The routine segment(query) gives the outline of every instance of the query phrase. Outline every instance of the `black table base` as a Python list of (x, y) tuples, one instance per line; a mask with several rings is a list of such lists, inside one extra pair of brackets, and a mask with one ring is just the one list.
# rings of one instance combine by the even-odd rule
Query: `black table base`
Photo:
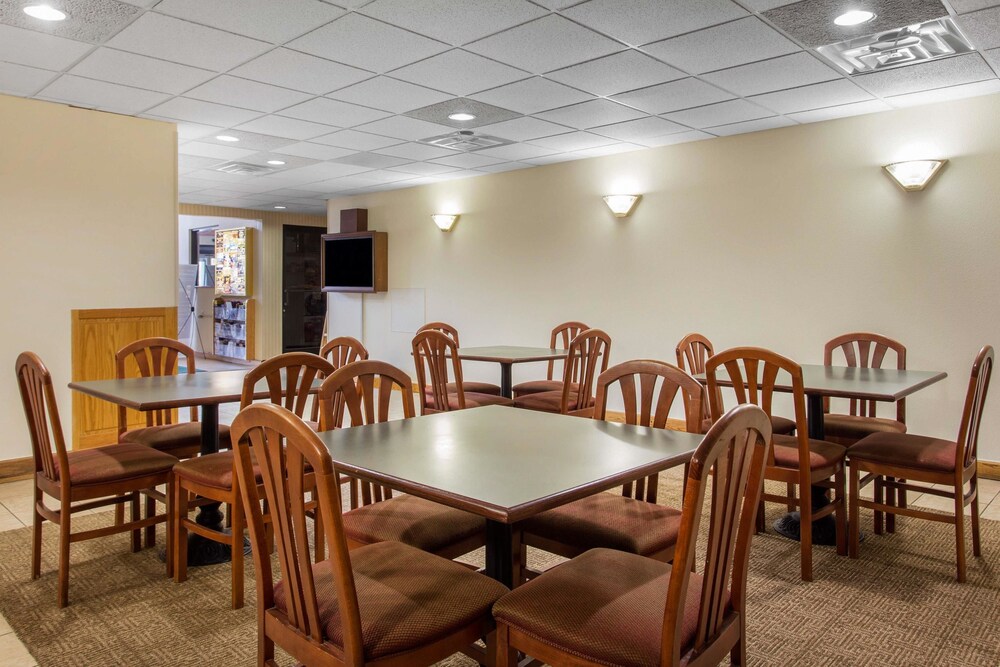
[(514, 568), (514, 539), (511, 525), (487, 519), (486, 526), (486, 553), (484, 573), (491, 578), (503, 584), (509, 588), (513, 588)]
[[(231, 561), (231, 547), (192, 533), (188, 538), (188, 566), (195, 566), (216, 564)], [(218, 404), (201, 406), (201, 454), (205, 455), (219, 452), (219, 435)], [(223, 514), (220, 508), (221, 503), (210, 503), (200, 507), (195, 520), (199, 524), (216, 531), (223, 532)]]
[(508, 363), (500, 363), (501, 373), (501, 396), (509, 399), (513, 398), (512, 391), (512, 364)]

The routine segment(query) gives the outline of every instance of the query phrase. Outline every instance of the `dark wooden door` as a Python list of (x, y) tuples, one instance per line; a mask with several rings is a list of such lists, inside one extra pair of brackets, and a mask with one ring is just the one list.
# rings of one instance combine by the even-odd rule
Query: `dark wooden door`
[(302, 351), (318, 353), (326, 310), (326, 295), (322, 292), (321, 259), (321, 237), (325, 230), (319, 227), (283, 225), (283, 263), (282, 278), (283, 300), (283, 352)]

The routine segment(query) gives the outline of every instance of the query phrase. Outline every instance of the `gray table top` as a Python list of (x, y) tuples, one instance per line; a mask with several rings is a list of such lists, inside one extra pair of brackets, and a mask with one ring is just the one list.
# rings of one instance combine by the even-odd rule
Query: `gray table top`
[[(803, 382), (806, 394), (829, 397), (852, 398), (893, 402), (948, 377), (946, 372), (912, 370), (880, 369), (802, 364)], [(776, 381), (775, 390), (785, 392), (792, 391), (790, 375), (779, 371)], [(720, 368), (718, 374), (720, 386), (731, 386), (724, 368)], [(694, 376), (704, 382), (704, 373)]]
[(339, 469), (393, 488), (505, 523), (513, 523), (543, 511), (688, 461), (702, 439), (700, 435), (496, 406), (469, 409), (319, 433)]
[(568, 350), (536, 347), (510, 346), (485, 346), (481, 347), (463, 347), (458, 350), (458, 355), (461, 360), (494, 362), (503, 363), (516, 363), (555, 360), (565, 358), (568, 354)]

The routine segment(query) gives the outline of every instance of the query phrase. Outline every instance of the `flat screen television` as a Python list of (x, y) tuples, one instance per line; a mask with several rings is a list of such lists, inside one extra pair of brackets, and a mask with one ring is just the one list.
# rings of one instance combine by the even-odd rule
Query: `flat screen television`
[(387, 232), (366, 231), (323, 235), (322, 258), (323, 291), (332, 292), (382, 292), (387, 290)]

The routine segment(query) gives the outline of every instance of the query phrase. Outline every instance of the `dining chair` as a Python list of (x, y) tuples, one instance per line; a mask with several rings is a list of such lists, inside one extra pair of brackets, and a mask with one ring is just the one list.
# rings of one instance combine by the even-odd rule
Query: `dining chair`
[[(623, 485), (620, 494), (601, 493), (540, 513), (522, 522), (521, 563), (526, 563), (527, 547), (537, 548), (568, 558), (576, 557), (591, 548), (617, 549), (667, 562), (672, 560), (681, 522), (681, 510), (657, 504), (658, 474), (653, 474)], [(594, 419), (606, 419), (609, 390), (613, 385), (618, 387), (624, 407), (625, 424), (664, 429), (678, 393), (682, 396), (685, 411), (687, 431), (699, 433), (702, 425), (702, 403), (706, 402), (704, 386), (688, 373), (673, 365), (653, 360), (635, 360), (612, 366), (597, 379)]]
[[(616, 665), (643, 667), (718, 665), (728, 654), (733, 665), (746, 664), (746, 580), (755, 513), (761, 494), (771, 428), (767, 416), (756, 406), (742, 405), (718, 420), (692, 455), (673, 565), (623, 551), (596, 548), (552, 569), (501, 598), (492, 608), (497, 624), (497, 667), (514, 667), (518, 651), (550, 665), (578, 667)], [(696, 553), (707, 494), (710, 513), (700, 574), (696, 571)], [(711, 479), (712, 493), (706, 493)]]
[[(549, 391), (562, 390), (563, 378), (555, 378), (555, 360), (549, 360), (547, 364), (547, 372), (546, 379), (523, 382), (511, 387), (514, 398), (521, 396)], [(568, 349), (570, 342), (581, 332), (591, 327), (579, 321), (569, 321), (557, 325), (551, 332), (549, 344), (550, 349)], [(570, 388), (575, 391), (575, 386)]]
[[(369, 359), (369, 353), (365, 346), (357, 339), (347, 336), (341, 336), (324, 343), (321, 347), (319, 354), (330, 362), (334, 370), (338, 369), (349, 363)], [(312, 402), (311, 421), (318, 424), (320, 420), (319, 413), (319, 401), (315, 396)]]
[[(240, 609), (244, 603), (244, 533), (246, 526), (246, 510), (240, 499), (240, 491), (235, 472), (235, 454), (233, 449), (186, 460), (174, 467), (173, 529), (174, 533), (172, 567), (175, 581), (179, 583), (187, 580), (187, 550), (188, 534), (192, 533), (229, 547), (231, 551), (232, 609)], [(250, 370), (244, 378), (240, 408), (245, 409), (252, 404), (260, 382), (266, 384), (269, 402), (284, 407), (302, 419), (315, 379), (332, 373), (333, 369), (329, 361), (317, 355), (303, 352), (292, 352), (273, 357)], [(190, 497), (227, 504), (230, 530), (221, 532), (188, 518)], [(322, 552), (324, 523), (313, 515), (316, 535), (315, 548)], [(309, 513), (314, 514), (315, 501)]]
[[(859, 508), (864, 507), (875, 511), (875, 533), (882, 534), (882, 513), (896, 514), (935, 521), (951, 523), (955, 526), (957, 582), (966, 582), (965, 522), (964, 507), (971, 505), (973, 557), (981, 557), (978, 464), (978, 441), (984, 406), (994, 363), (994, 349), (986, 345), (978, 354), (973, 365), (956, 441), (912, 434), (887, 431), (873, 433), (859, 441), (848, 450), (850, 461), (850, 556), (857, 559), (860, 525)], [(893, 491), (912, 491), (951, 499), (954, 503), (954, 514), (943, 514), (886, 503), (877, 485), (873, 501), (860, 497), (861, 488), (881, 478), (881, 487)]]
[[(316, 434), (289, 411), (278, 406), (256, 404), (240, 412), (233, 424), (239, 485), (248, 516), (257, 594), (257, 665), (275, 666), (275, 644), (291, 655), (297, 663), (315, 667), (384, 665), (388, 667), (431, 665), (486, 638), (488, 651), (492, 650), (494, 626), (489, 609), (507, 590), (503, 585), (461, 565), (399, 542), (385, 541), (350, 550), (342, 516), (339, 476), (329, 453)], [(314, 562), (309, 555), (306, 514), (307, 470), (312, 471), (323, 515), (329, 521), (326, 536), (329, 559)], [(281, 578), (274, 581), (261, 502), (270, 508)], [(255, 482), (259, 468), (261, 484)]]
[[(127, 442), (87, 449), (67, 451), (50, 373), (40, 358), (32, 352), (23, 352), (16, 359), (15, 370), (33, 450), (34, 473), (32, 519), (31, 580), (39, 579), (41, 567), (42, 524), (47, 519), (58, 526), (59, 542), (57, 599), (60, 609), (68, 605), (70, 544), (122, 532), (131, 532), (131, 548), (134, 553), (140, 550), (140, 530), (162, 522), (170, 523), (170, 506), (166, 513), (139, 518), (139, 493), (162, 484), (171, 489), (171, 470), (178, 461), (176, 457), (140, 444)], [(72, 514), (110, 505), (118, 506), (127, 502), (131, 507), (131, 520), (96, 529), (72, 532)], [(59, 504), (59, 509), (51, 509), (44, 503), (46, 495)]]
[[(456, 347), (461, 347), (460, 343), (458, 330), (450, 324), (443, 322), (431, 322), (424, 325), (417, 330), (416, 335), (426, 331), (437, 331), (444, 334), (450, 338), (455, 342)], [(492, 383), (475, 381), (465, 381), (463, 385), (465, 391), (471, 393), (499, 396), (503, 394), (500, 386)], [(449, 393), (455, 393), (457, 390), (455, 383), (448, 383), (448, 389)], [(428, 385), (424, 389), (425, 393), (434, 393)]]
[[(804, 388), (801, 366), (787, 358), (765, 349), (750, 347), (739, 347), (718, 353), (706, 360), (706, 375), (708, 382), (708, 394), (714, 418), (721, 417), (723, 410), (718, 373), (721, 367), (727, 374), (738, 404), (754, 403), (770, 415), (776, 381), (780, 372), (790, 376), (796, 428), (796, 434), (792, 436), (778, 434), (772, 435), (772, 447), (767, 460), (765, 479), (785, 483), (790, 491), (785, 496), (764, 492), (758, 513), (757, 530), (764, 531), (764, 502), (780, 502), (790, 509), (798, 507), (801, 516), (800, 531), (801, 579), (812, 582), (812, 530), (814, 521), (833, 514), (835, 519), (837, 554), (847, 555), (846, 512), (846, 448), (839, 444), (808, 438)], [(814, 485), (835, 492), (829, 504), (821, 508), (813, 507), (811, 490)]]
[[(412, 352), (416, 368), (418, 386), (426, 388), (421, 395), (421, 415), (491, 405), (511, 405), (512, 401), (499, 395), (483, 394), (466, 390), (463, 378), (461, 361), (458, 357), (458, 345), (454, 339), (443, 333), (432, 329), (426, 329), (417, 333), (412, 340)], [(448, 383), (448, 368), (450, 364), (455, 382)]]
[(570, 342), (567, 358), (564, 362), (562, 389), (526, 395), (514, 400), (514, 407), (540, 411), (589, 417), (593, 414), (595, 399), (595, 383), (599, 375), (608, 369), (611, 345), (611, 340), (607, 333), (599, 329), (586, 329)]
[[(385, 541), (396, 541), (448, 558), (455, 558), (486, 545), (486, 522), (482, 517), (407, 494), (394, 496), (392, 488), (360, 479), (360, 502), (352, 498), (351, 511), (344, 513), (342, 526), (350, 549)], [(402, 400), (403, 420), (415, 417), (411, 379), (405, 372), (387, 363), (369, 360), (357, 362), (336, 371), (323, 382), (319, 392), (321, 408), (321, 431), (344, 427), (347, 418), (351, 427), (388, 421), (393, 390), (399, 390)]]

